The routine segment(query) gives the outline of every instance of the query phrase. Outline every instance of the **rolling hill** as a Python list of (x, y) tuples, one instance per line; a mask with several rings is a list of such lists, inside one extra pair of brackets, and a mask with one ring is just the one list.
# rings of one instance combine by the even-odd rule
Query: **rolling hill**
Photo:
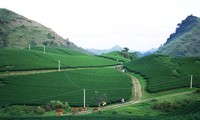
[(177, 25), (177, 27), (175, 33), (172, 33), (169, 38), (168, 38), (166, 43), (161, 47), (160, 47), (156, 53), (157, 54), (161, 54), (173, 56), (185, 57), (189, 57), (200, 56), (200, 48), (199, 50), (200, 44), (200, 18), (199, 18), (195, 16), (191, 15), (187, 17), (187, 18)]
[(179, 88), (190, 87), (190, 83), (191, 75), (193, 75), (193, 86), (198, 87), (200, 87), (200, 80), (199, 82), (200, 76), (200, 58), (198, 57), (177, 58), (169, 57), (171, 56), (161, 55), (150, 55), (130, 62), (125, 64), (125, 67), (129, 70), (137, 74), (140, 74), (147, 82), (146, 90), (149, 92), (154, 93), (169, 90), (175, 89)]
[(82, 52), (77, 51), (70, 48), (66, 48), (46, 47), (46, 51), (44, 55), (43, 48), (44, 47), (34, 47), (30, 49), (32, 50), (24, 49), (16, 49), (14, 48), (0, 49), (0, 57), (1, 55), (0, 64), (0, 71), (8, 71), (29, 70), (36, 70), (53, 69), (57, 69), (58, 67), (58, 62), (60, 59), (61, 67), (62, 68), (64, 68), (91, 67), (109, 66), (113, 65), (120, 64), (120, 62), (108, 59), (82, 53)]
[(0, 8), (0, 48), (27, 48), (29, 44), (32, 46), (43, 46), (43, 45), (47, 46), (62, 47), (66, 47), (78, 50), (83, 52), (87, 52), (85, 50), (77, 46), (73, 43), (69, 41), (69, 38), (65, 39), (64, 39), (52, 30), (51, 29), (44, 26), (37, 22), (24, 17), (12, 11), (5, 9)]

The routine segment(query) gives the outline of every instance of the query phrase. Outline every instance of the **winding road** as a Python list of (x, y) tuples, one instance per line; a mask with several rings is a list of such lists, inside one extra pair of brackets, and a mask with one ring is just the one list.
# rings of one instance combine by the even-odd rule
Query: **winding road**
[[(131, 105), (136, 104), (140, 102), (147, 102), (152, 100), (153, 99), (157, 99), (169, 97), (181, 95), (185, 94), (189, 94), (193, 92), (193, 91), (186, 92), (176, 93), (173, 94), (160, 96), (152, 98), (146, 99), (142, 99), (141, 101), (142, 93), (141, 86), (139, 80), (134, 76), (128, 73), (125, 73), (131, 77), (133, 85), (132, 90), (132, 97), (130, 101), (123, 103), (122, 103), (111, 105), (106, 106), (106, 107), (101, 108), (100, 107), (98, 111), (89, 110), (76, 113), (75, 115), (80, 115), (89, 114), (100, 111), (104, 111), (113, 109), (122, 107)], [(27, 71), (5, 72), (0, 74), (0, 78), (1, 77), (12, 75), (21, 75), (32, 74), (41, 73), (54, 72), (59, 70), (34, 70), (32, 71)], [(60, 71), (63, 71), (79, 69), (96, 69), (94, 68), (73, 68), (69, 69), (64, 69)], [(68, 115), (72, 115), (72, 113), (68, 113), (70, 114), (65, 114), (62, 116)], [(110, 67), (103, 67), (106, 68), (112, 68)]]
[[(141, 86), (138, 79), (132, 75), (127, 73), (125, 73), (131, 77), (133, 86), (132, 89), (132, 97), (130, 101), (128, 102), (126, 102), (122, 104), (122, 103), (111, 105), (105, 106), (107, 107), (99, 108), (99, 110), (104, 111), (112, 109), (121, 107), (126, 106), (140, 102), (142, 94), (141, 87)], [(0, 76), (1, 77), (13, 75), (22, 75), (33, 74), (42, 73), (55, 72), (59, 70), (33, 70), (31, 71), (14, 71), (1, 73)], [(76, 115), (90, 114), (91, 113), (97, 112), (98, 111), (88, 110), (86, 111), (76, 113)], [(92, 67), (93, 68), (74, 68), (60, 70), (62, 71), (82, 69), (96, 69)], [(110, 66), (108, 67), (103, 67), (106, 68), (111, 68)], [(66, 115), (71, 115), (71, 113), (69, 114), (63, 114)], [(114, 66), (113, 67), (114, 69)]]
[[(115, 104), (116, 105), (111, 105), (101, 108), (99, 108), (100, 111), (104, 111), (112, 109), (126, 106), (138, 103), (139, 102), (140, 102), (142, 95), (141, 87), (140, 83), (138, 79), (132, 75), (127, 73), (127, 75), (129, 75), (131, 77), (133, 85), (134, 85), (132, 88), (132, 96), (133, 94), (132, 98), (133, 98), (131, 101), (123, 103)], [(88, 110), (87, 111), (79, 112), (74, 115), (81, 115), (93, 113), (98, 111)], [(72, 115), (70, 114), (64, 114), (67, 115)]]

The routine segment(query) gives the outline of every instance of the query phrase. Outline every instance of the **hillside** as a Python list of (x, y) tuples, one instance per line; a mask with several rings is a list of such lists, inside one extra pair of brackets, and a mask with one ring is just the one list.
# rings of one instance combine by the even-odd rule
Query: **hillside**
[(172, 33), (169, 38), (168, 38), (166, 43), (161, 47), (160, 47), (156, 53), (157, 54), (163, 54), (173, 56), (178, 56), (185, 57), (183, 56), (189, 57), (196, 56), (200, 56), (200, 48), (199, 50), (200, 44), (200, 18), (199, 18), (195, 16), (191, 15), (187, 17), (187, 18), (177, 25), (177, 27), (175, 33)]
[(107, 66), (119, 64), (121, 63), (113, 60), (97, 57), (92, 55), (88, 55), (69, 48), (64, 48), (48, 47), (50, 46), (46, 47), (45, 53), (44, 55), (43, 48), (44, 47), (32, 47), (31, 50), (25, 49), (13, 49), (15, 48), (9, 49), (10, 48), (5, 49), (1, 49), (0, 52), (1, 59), (0, 60), (0, 71), (5, 71), (30, 70), (53, 69), (57, 69), (58, 65), (58, 60), (60, 60), (61, 64), (61, 68), (67, 68), (88, 67)]
[(68, 39), (64, 39), (52, 30), (51, 29), (44, 26), (39, 23), (38, 23), (16, 13), (9, 10), (0, 8), (0, 48), (24, 48), (28, 47), (29, 43), (32, 46), (39, 46), (44, 45), (48, 46), (61, 47), (65, 47), (72, 48), (78, 50), (84, 51), (84, 50), (78, 47), (73, 43), (69, 41), (69, 37)]
[(198, 81), (200, 78), (199, 73), (200, 75), (200, 58), (198, 57), (178, 58), (174, 58), (169, 56), (161, 55), (150, 55), (152, 56), (147, 56), (130, 62), (125, 64), (125, 67), (129, 70), (133, 72), (142, 76), (146, 80), (147, 84), (146, 88), (145, 89), (149, 92), (154, 93), (169, 90), (186, 87), (188, 88), (190, 87), (190, 83), (191, 75), (193, 75), (193, 86), (198, 87), (200, 87), (200, 81)]

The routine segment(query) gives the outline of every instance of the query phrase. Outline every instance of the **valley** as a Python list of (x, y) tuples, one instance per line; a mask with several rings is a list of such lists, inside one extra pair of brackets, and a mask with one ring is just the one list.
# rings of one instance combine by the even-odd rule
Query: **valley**
[[(96, 55), (89, 52), (84, 49), (77, 46), (68, 39), (64, 39), (52, 30), (36, 22), (8, 10), (0, 8), (0, 119), (5, 120), (81, 120), (129, 120), (133, 119), (142, 120), (177, 120), (200, 119), (200, 73), (199, 36), (198, 38), (200, 18), (190, 15), (177, 26), (175, 33), (171, 34), (166, 43), (155, 52), (147, 55), (141, 56), (136, 52), (130, 52), (128, 47), (119, 50)], [(189, 49), (188, 45), (192, 46)]]

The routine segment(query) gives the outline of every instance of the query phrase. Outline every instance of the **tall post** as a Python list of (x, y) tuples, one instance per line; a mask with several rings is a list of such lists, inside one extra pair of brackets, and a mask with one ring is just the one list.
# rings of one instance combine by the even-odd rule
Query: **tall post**
[(84, 90), (84, 108), (85, 106), (85, 88)]
[(60, 71), (60, 60), (58, 60), (58, 71)]
[(192, 85), (193, 75), (191, 75), (190, 87), (191, 89), (192, 87)]
[(44, 55), (45, 53), (45, 44), (44, 46)]
[(29, 45), (29, 51), (30, 49), (30, 43)]

